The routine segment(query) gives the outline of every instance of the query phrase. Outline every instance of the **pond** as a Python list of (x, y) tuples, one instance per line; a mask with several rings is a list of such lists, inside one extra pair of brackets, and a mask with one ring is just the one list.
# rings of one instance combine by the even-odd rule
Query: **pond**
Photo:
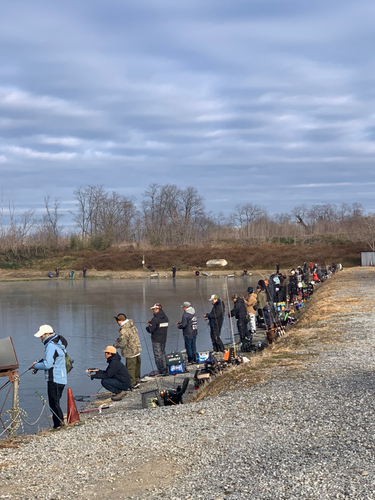
[[(145, 329), (146, 323), (152, 316), (151, 306), (156, 302), (160, 302), (169, 319), (169, 325), (166, 352), (185, 349), (182, 333), (175, 325), (182, 315), (181, 303), (190, 301), (196, 310), (198, 320), (197, 350), (202, 351), (212, 348), (208, 326), (202, 316), (212, 308), (208, 298), (215, 292), (224, 299), (228, 308), (228, 298), (234, 293), (245, 294), (247, 286), (254, 286), (259, 278), (247, 276), (239, 278), (213, 278), (175, 279), (167, 278), (132, 280), (58, 280), (27, 282), (0, 282), (1, 339), (11, 335), (19, 363), (19, 374), (23, 373), (34, 361), (43, 357), (44, 347), (40, 341), (33, 336), (41, 324), (49, 324), (69, 341), (68, 353), (74, 360), (74, 368), (68, 377), (68, 382), (62, 398), (62, 409), (66, 412), (66, 388), (71, 387), (74, 395), (95, 394), (101, 386), (99, 381), (90, 381), (85, 372), (88, 367), (107, 368), (103, 351), (107, 345), (112, 345), (118, 334), (118, 326), (113, 316), (122, 312), (132, 319), (137, 327), (142, 346), (142, 376), (155, 368), (150, 338)], [(47, 399), (45, 375), (41, 372), (34, 375), (29, 371), (20, 378), (19, 404), (27, 413), (29, 423), (37, 419), (42, 409), (42, 401), (35, 396), (35, 390)], [(33, 426), (24, 426), (24, 433), (31, 433), (50, 426), (44, 413), (38, 423)], [(229, 320), (225, 320), (222, 335), (224, 341), (230, 337)], [(4, 401), (6, 390), (1, 390), (0, 395), (0, 408)], [(11, 405), (7, 401), (2, 415), (4, 420), (4, 411)], [(0, 387), (5, 382), (6, 378), (0, 378)]]

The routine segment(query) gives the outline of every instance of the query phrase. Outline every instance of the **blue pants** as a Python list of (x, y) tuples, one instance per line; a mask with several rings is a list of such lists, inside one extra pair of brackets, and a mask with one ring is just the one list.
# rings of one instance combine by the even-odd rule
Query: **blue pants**
[(196, 361), (196, 336), (192, 337), (184, 337), (185, 345), (186, 350), (188, 358), (188, 362), (192, 362)]
[(114, 378), (108, 378), (106, 379), (101, 379), (101, 383), (104, 388), (113, 393), (117, 394), (121, 392), (130, 389), (130, 386), (127, 385)]
[(271, 310), (269, 306), (267, 304), (263, 309), (263, 314), (265, 322), (266, 325), (268, 330), (272, 327), (273, 327), (273, 323), (271, 315)]

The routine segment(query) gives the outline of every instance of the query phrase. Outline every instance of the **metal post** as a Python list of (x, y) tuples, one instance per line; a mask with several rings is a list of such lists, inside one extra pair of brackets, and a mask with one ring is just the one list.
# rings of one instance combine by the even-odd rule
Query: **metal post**
[(18, 416), (18, 396), (19, 378), (17, 370), (16, 372), (13, 372), (14, 376), (13, 385), (13, 394), (12, 413), (11, 434), (12, 438), (17, 436), (17, 432), (18, 424), (17, 420)]

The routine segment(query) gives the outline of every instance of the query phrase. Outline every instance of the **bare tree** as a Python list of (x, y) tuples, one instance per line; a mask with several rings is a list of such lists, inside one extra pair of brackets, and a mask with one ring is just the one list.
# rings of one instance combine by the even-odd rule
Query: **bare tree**
[(55, 245), (57, 245), (60, 232), (61, 228), (59, 225), (59, 221), (64, 216), (59, 211), (61, 205), (56, 198), (51, 206), (49, 194), (44, 197), (44, 202), (46, 213), (43, 217), (43, 225), (44, 231), (48, 240)]

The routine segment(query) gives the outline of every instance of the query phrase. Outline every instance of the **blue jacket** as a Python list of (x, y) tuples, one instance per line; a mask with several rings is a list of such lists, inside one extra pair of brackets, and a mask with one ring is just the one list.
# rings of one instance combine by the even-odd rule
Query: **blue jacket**
[(45, 349), (45, 354), (44, 358), (34, 365), (34, 369), (39, 370), (45, 370), (45, 376), (46, 380), (65, 385), (67, 382), (67, 377), (65, 361), (65, 348), (67, 344), (64, 338), (57, 335), (51, 335), (44, 341)]
[(183, 336), (187, 338), (191, 338), (197, 336), (198, 333), (197, 328), (197, 318), (195, 314), (195, 309), (191, 306), (185, 310), (183, 314), (181, 323), (178, 328), (183, 330)]

